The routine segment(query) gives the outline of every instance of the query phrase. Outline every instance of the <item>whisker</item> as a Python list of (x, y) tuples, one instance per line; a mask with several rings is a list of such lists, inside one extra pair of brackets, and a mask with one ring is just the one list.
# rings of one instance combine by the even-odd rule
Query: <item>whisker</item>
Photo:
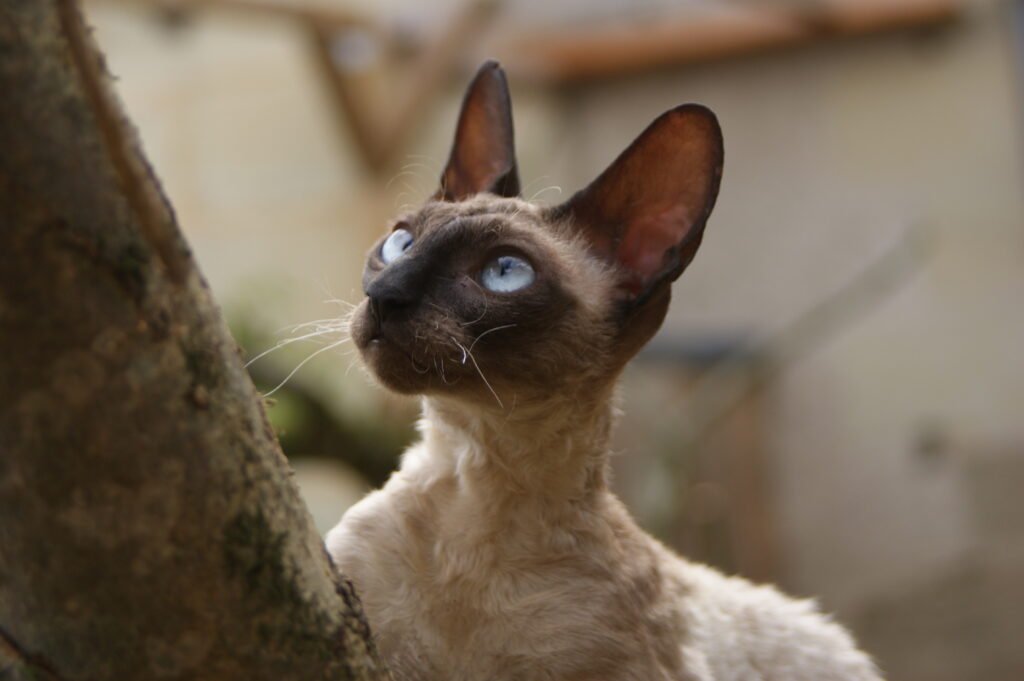
[(297, 324), (288, 329), (290, 333), (296, 333), (304, 329), (311, 328), (315, 328), (318, 330), (343, 330), (347, 327), (348, 323), (346, 319), (334, 317)]
[(410, 176), (415, 177), (417, 172), (411, 167), (407, 165), (405, 166), (388, 181), (385, 186), (385, 190), (389, 190), (394, 182), (404, 177)]
[(471, 352), (467, 349), (452, 336), (452, 341), (461, 349), (462, 349), (472, 362), (477, 372), (488, 389), (497, 402), (500, 408), (504, 410), (504, 405), (496, 392), (484, 375), (477, 362)]
[(550, 174), (545, 174), (538, 177), (534, 178), (527, 182), (522, 186), (522, 193), (524, 195), (534, 187), (548, 180), (552, 177)]
[(414, 195), (421, 193), (410, 184), (403, 180), (402, 183), (403, 186), (407, 193)]
[(293, 338), (283, 340), (271, 347), (258, 354), (245, 363), (244, 367), (247, 368), (252, 364), (263, 357), (283, 347), (299, 341), (305, 340), (330, 333), (338, 329), (322, 329), (314, 332)]
[[(463, 323), (459, 323), (459, 326), (464, 327), (471, 326), (482, 320), (487, 314), (489, 307), (488, 298), (486, 294), (483, 296), (484, 308), (480, 315), (476, 319)], [(472, 278), (468, 279), (482, 292), (486, 293), (480, 284)]]
[(273, 394), (282, 387), (307, 363), (317, 356), (350, 340), (345, 338), (324, 347), (314, 352), (301, 362), (276, 386), (268, 392), (263, 394), (264, 398), (268, 397)]
[(329, 304), (334, 304), (352, 311), (358, 305), (345, 300), (333, 296), (324, 300), (323, 302)]
[[(444, 322), (447, 322), (451, 320), (451, 311), (437, 304), (427, 301), (427, 304), (442, 314)], [(435, 328), (439, 328), (439, 324), (435, 322)]]
[(538, 197), (546, 192), (551, 191), (556, 191), (560, 197), (563, 193), (563, 188), (557, 185), (551, 185), (546, 187), (545, 187), (536, 192), (530, 197), (529, 202), (532, 203), (536, 201)]
[(447, 385), (449, 382), (446, 376), (444, 367), (445, 359), (443, 355), (435, 357), (434, 362), (442, 379), (443, 383)]
[(418, 166), (435, 174), (441, 174), (442, 168), (442, 162), (437, 158), (433, 156), (424, 154), (409, 154), (405, 157), (415, 161), (406, 165), (410, 167), (414, 167)]
[(353, 366), (357, 364), (358, 357), (354, 349), (344, 354), (344, 356), (349, 357), (349, 362), (343, 377), (347, 378)]
[(514, 324), (501, 325), (487, 330), (478, 335), (469, 346), (469, 352), (471, 352), (477, 343), (485, 336), (491, 333), (501, 330), (511, 328), (517, 325), (513, 323)]
[(326, 323), (331, 320), (336, 319), (336, 317), (333, 317), (296, 324), (289, 324), (279, 327), (276, 331), (277, 333), (290, 332), (295, 332), (295, 330), (320, 323)]

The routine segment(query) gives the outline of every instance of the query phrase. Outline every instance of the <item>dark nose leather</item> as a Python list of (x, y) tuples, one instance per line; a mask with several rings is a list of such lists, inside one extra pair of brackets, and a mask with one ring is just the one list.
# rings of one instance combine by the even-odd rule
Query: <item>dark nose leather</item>
[(403, 312), (408, 312), (416, 307), (422, 294), (422, 283), (419, 276), (408, 276), (414, 273), (387, 272), (373, 280), (365, 289), (373, 313), (380, 323)]
[(374, 315), (381, 322), (394, 317), (396, 313), (411, 309), (416, 304), (416, 299), (401, 292), (390, 290), (383, 292), (379, 292), (375, 294), (368, 294), (369, 302)]

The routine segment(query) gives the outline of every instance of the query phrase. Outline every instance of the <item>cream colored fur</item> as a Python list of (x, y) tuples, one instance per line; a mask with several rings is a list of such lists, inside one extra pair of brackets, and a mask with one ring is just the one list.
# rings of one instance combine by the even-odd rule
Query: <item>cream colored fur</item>
[(379, 646), (397, 681), (629, 681), (680, 680), (864, 681), (880, 679), (871, 661), (856, 648), (849, 635), (807, 601), (792, 600), (769, 586), (756, 586), (680, 558), (640, 530), (607, 486), (606, 474), (613, 409), (611, 395), (582, 391), (501, 410), (435, 397), (423, 398), (422, 441), (407, 451), (399, 469), (383, 487), (352, 507), (327, 537), (328, 548), (339, 568), (354, 581)]

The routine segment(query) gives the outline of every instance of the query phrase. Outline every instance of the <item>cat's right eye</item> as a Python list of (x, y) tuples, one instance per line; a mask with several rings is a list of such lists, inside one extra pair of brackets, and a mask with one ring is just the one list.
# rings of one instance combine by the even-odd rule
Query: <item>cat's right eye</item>
[(408, 231), (404, 229), (397, 229), (390, 234), (381, 247), (380, 254), (381, 259), (385, 264), (389, 264), (401, 256), (413, 243), (413, 235)]

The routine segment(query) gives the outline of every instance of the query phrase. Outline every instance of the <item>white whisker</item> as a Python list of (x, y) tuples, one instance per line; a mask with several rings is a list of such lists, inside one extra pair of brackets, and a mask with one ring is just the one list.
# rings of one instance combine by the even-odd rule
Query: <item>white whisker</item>
[(347, 378), (353, 366), (357, 364), (358, 357), (354, 349), (344, 354), (344, 356), (351, 358), (349, 362), (343, 377)]
[(469, 346), (469, 352), (471, 352), (477, 343), (485, 336), (491, 333), (501, 330), (511, 328), (516, 326), (516, 324), (508, 324), (491, 328), (483, 332), (477, 336)]
[(388, 191), (395, 182), (402, 178), (410, 176), (415, 177), (417, 172), (413, 169), (406, 165), (387, 182), (384, 189)]
[(318, 330), (335, 330), (342, 331), (347, 327), (347, 323), (346, 319), (334, 317), (297, 324), (288, 329), (290, 333), (296, 333), (309, 328), (314, 328)]
[(465, 353), (473, 364), (477, 372), (488, 389), (497, 402), (500, 408), (504, 410), (504, 405), (496, 392), (484, 375), (477, 362), (471, 352), (456, 339), (452, 336), (452, 341)]
[(528, 201), (531, 203), (535, 202), (537, 198), (546, 192), (551, 191), (556, 191), (560, 197), (563, 193), (563, 189), (559, 186), (555, 185), (551, 185), (541, 189), (533, 194)]
[(258, 354), (245, 363), (244, 367), (248, 367), (258, 360), (276, 350), (296, 342), (313, 338), (327, 334), (337, 330), (338, 329), (321, 329), (310, 333), (296, 337), (283, 340), (271, 347)]
[[(468, 322), (458, 324), (463, 327), (471, 326), (482, 320), (487, 314), (489, 305), (488, 302), (488, 298), (485, 294), (483, 298), (484, 304), (484, 308), (480, 315), (475, 319)], [(481, 292), (485, 291), (475, 279), (470, 278), (470, 280)]]
[(348, 341), (348, 338), (344, 338), (328, 345), (314, 352), (301, 362), (276, 386), (268, 392), (263, 394), (264, 398), (268, 397), (273, 394), (282, 387), (307, 363), (317, 356)]
[(352, 310), (358, 305), (333, 296), (324, 300), (323, 302), (329, 304), (334, 304), (339, 306), (345, 309)]
[(435, 366), (437, 366), (441, 377), (444, 384), (450, 384), (446, 376), (444, 367), (445, 359), (443, 355), (435, 358)]

